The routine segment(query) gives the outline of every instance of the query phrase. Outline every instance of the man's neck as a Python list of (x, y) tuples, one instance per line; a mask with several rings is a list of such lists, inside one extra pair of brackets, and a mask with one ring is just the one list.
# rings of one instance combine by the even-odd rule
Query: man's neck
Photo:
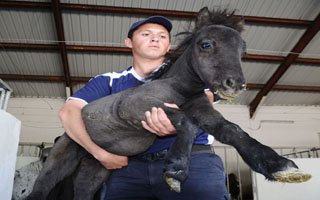
[(133, 65), (133, 67), (138, 75), (142, 77), (146, 77), (147, 76), (152, 72), (159, 66), (163, 63), (164, 59), (165, 58), (160, 58), (162, 59), (152, 60), (148, 59), (138, 60), (140, 61), (134, 60)]

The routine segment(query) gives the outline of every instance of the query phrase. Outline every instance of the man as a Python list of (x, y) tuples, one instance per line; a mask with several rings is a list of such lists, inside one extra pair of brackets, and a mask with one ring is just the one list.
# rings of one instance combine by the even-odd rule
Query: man
[[(121, 200), (126, 199), (136, 200), (151, 199), (164, 199), (169, 200), (184, 199), (227, 199), (227, 193), (225, 185), (225, 180), (222, 162), (218, 156), (211, 152), (210, 145), (213, 141), (213, 137), (200, 130), (194, 142), (189, 175), (187, 179), (182, 185), (181, 193), (177, 193), (171, 190), (165, 182), (162, 175), (163, 160), (167, 152), (175, 138), (175, 129), (161, 108), (153, 108), (145, 114), (147, 120), (142, 122), (143, 127), (158, 136), (153, 145), (145, 152), (139, 155), (128, 158), (123, 156), (111, 154), (98, 146), (93, 142), (85, 129), (81, 116), (81, 109), (88, 103), (96, 99), (119, 92), (131, 87), (135, 87), (144, 83), (148, 75), (164, 64), (164, 59), (166, 54), (170, 48), (170, 32), (172, 28), (172, 24), (167, 18), (160, 16), (154, 16), (144, 20), (133, 23), (129, 30), (128, 36), (125, 40), (126, 46), (132, 49), (133, 61), (133, 65), (121, 72), (116, 72), (99, 75), (91, 80), (71, 97), (68, 100), (59, 113), (60, 118), (67, 134), (96, 158), (105, 168), (114, 170), (106, 185), (106, 200), (115, 199)], [(166, 106), (175, 106), (169, 104)]]

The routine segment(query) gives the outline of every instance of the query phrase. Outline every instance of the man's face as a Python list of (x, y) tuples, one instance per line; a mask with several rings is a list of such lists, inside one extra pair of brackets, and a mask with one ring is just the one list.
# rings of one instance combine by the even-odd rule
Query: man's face
[(142, 58), (151, 59), (157, 59), (161, 58), (169, 51), (170, 47), (170, 37), (169, 33), (166, 28), (161, 25), (148, 23), (141, 26), (136, 30), (135, 30), (131, 39), (128, 45), (128, 47), (132, 48), (132, 51), (135, 56), (138, 56)]

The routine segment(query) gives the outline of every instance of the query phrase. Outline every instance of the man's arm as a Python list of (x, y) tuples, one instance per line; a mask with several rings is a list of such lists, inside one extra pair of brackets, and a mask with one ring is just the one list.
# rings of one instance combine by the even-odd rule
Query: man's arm
[(103, 166), (108, 169), (117, 169), (127, 165), (128, 163), (128, 158), (124, 156), (115, 155), (106, 151), (94, 143), (85, 129), (84, 123), (81, 116), (81, 109), (85, 106), (84, 102), (76, 100), (68, 100), (62, 108), (59, 113), (59, 117), (68, 136), (84, 148), (91, 154), (99, 161), (100, 161)]

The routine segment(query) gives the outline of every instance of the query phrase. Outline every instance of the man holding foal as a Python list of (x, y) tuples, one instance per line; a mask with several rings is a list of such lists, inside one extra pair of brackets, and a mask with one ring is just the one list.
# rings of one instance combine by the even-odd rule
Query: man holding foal
[(94, 143), (85, 129), (81, 116), (81, 109), (88, 103), (95, 100), (145, 83), (146, 78), (151, 73), (164, 64), (166, 54), (170, 48), (170, 32), (172, 28), (172, 24), (167, 18), (160, 16), (153, 16), (135, 23), (129, 29), (128, 36), (125, 40), (126, 47), (132, 48), (133, 62), (131, 66), (120, 72), (105, 73), (97, 76), (92, 79), (82, 88), (71, 97), (67, 101), (60, 111), (59, 115), (65, 130), (69, 137), (79, 144), (91, 154), (107, 169), (113, 169), (113, 172), (106, 183), (106, 193), (105, 200), (121, 200), (125, 199), (136, 200), (158, 199), (161, 200), (174, 200), (178, 199), (185, 200), (191, 199), (210, 200), (227, 199), (228, 196), (225, 184), (225, 178), (223, 166), (221, 159), (211, 151), (210, 145), (215, 139), (200, 129), (194, 141), (194, 147), (192, 152), (188, 178), (181, 184), (181, 192), (177, 193), (171, 190), (164, 180), (162, 170), (165, 156), (168, 150), (175, 139), (175, 129), (161, 108), (153, 108), (145, 114), (147, 120), (142, 122), (142, 126), (149, 131), (158, 136), (154, 143), (147, 151), (132, 157), (128, 157), (112, 154), (106, 151)]

